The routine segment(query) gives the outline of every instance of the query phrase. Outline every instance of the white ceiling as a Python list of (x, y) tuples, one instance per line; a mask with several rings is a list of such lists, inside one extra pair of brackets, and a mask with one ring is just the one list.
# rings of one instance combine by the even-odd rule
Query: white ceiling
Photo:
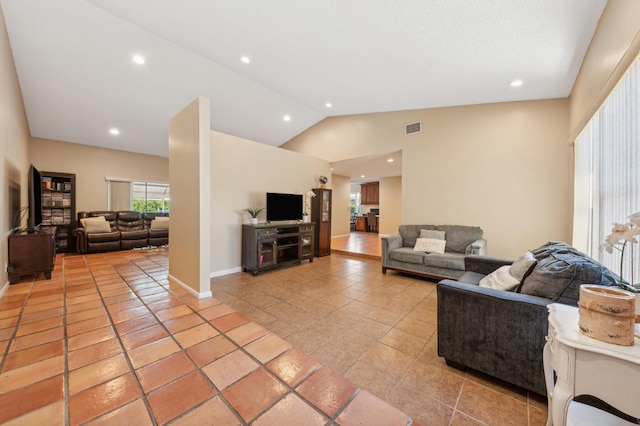
[[(136, 0), (1, 0), (32, 136), (168, 157), (168, 121), (198, 95), (212, 101), (212, 129), (277, 147), (328, 116), (459, 105), (563, 97), (568, 97), (606, 0)], [(133, 54), (143, 54), (147, 62), (140, 66), (131, 61)], [(508, 84), (518, 78), (525, 83), (517, 89)], [(118, 127), (120, 136), (109, 135), (110, 127)], [(239, 61), (244, 54), (251, 58), (250, 65)]]

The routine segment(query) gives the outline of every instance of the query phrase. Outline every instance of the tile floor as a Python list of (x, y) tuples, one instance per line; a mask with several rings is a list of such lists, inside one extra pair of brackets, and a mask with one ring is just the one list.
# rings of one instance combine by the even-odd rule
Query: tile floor
[(383, 423), (393, 425), (417, 424), (410, 417), (301, 351), (279, 336), (214, 298), (199, 300), (167, 281), (168, 248), (88, 255), (58, 255), (52, 279), (27, 277), (9, 288), (0, 301), (0, 423), (10, 425), (39, 425), (120, 424), (233, 425), (336, 424), (343, 425)]
[(435, 353), (435, 283), (391, 273), (381, 275), (379, 262), (337, 254), (255, 276), (241, 272), (212, 280), (213, 299), (199, 300), (167, 281), (168, 248), (79, 256), (58, 256), (52, 280), (26, 278), (9, 289), (0, 302), (0, 423), (13, 424), (235, 424), (415, 424), (545, 424), (547, 407), (544, 399), (475, 373), (450, 369)]

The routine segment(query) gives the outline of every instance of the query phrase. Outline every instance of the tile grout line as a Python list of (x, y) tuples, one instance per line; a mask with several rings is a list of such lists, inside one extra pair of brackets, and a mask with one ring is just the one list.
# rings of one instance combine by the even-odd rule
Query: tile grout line
[[(220, 399), (237, 414), (240, 419), (248, 425), (267, 412), (290, 394), (295, 394), (308, 405), (322, 416), (330, 421), (334, 420), (346, 407), (359, 392), (361, 388), (359, 386), (354, 393), (333, 418), (331, 418), (320, 410), (317, 406), (297, 392), (295, 388), (289, 385), (278, 377), (263, 363), (245, 349), (247, 345), (264, 337), (270, 333), (278, 337), (277, 334), (270, 331), (260, 324), (254, 321), (248, 320), (267, 330), (266, 334), (250, 341), (243, 346), (237, 343), (227, 336), (226, 333), (241, 326), (238, 326), (224, 332), (219, 329), (192, 307), (179, 296), (175, 294), (169, 289), (167, 289), (171, 294), (192, 310), (192, 312), (201, 318), (212, 327), (233, 344), (243, 353), (258, 364), (258, 368), (248, 373), (223, 389), (219, 389), (212, 381), (211, 384), (218, 392)], [(289, 390), (275, 400), (255, 417), (247, 421), (245, 421), (230, 403), (226, 399), (223, 394), (224, 391), (255, 372), (261, 369), (270, 376)], [(300, 381), (295, 387), (299, 387), (305, 381), (322, 368), (324, 365), (319, 363), (317, 367)], [(170, 421), (173, 422), (198, 408), (211, 399), (208, 399), (186, 411), (179, 416)], [(202, 367), (198, 367), (186, 351), (186, 348), (181, 348), (207, 380), (210, 381), (209, 377), (202, 371)], [(292, 347), (279, 354), (267, 362), (269, 362), (295, 348), (292, 344)], [(226, 354), (206, 365), (208, 365), (229, 354)], [(245, 315), (233, 308), (235, 312)], [(180, 347), (183, 345), (177, 342)], [(167, 329), (172, 336), (174, 335)], [(142, 301), (145, 305), (147, 303)], [(129, 284), (125, 279), (128, 286)]]
[[(64, 260), (65, 256), (62, 256), (62, 263), (61, 267), (62, 271), (62, 284), (63, 290), (62, 294), (63, 298), (63, 313), (62, 317), (63, 321), (63, 337), (64, 369), (63, 383), (64, 385), (64, 393), (63, 397), (64, 405), (64, 418), (65, 426), (70, 426), (70, 399), (69, 388), (70, 390), (69, 380), (70, 374), (68, 360), (68, 343), (67, 320), (67, 293), (66, 266)], [(86, 262), (86, 260), (82, 259)]]
[(35, 276), (31, 283), (30, 288), (28, 293), (25, 297), (21, 306), (19, 314), (10, 337), (9, 337), (7, 345), (2, 355), (2, 358), (0, 362), (0, 372), (2, 372), (8, 356), (10, 352), (10, 349), (14, 342), (25, 309), (30, 298), (35, 284)]
[[(189, 354), (175, 338), (173, 332), (167, 328), (163, 321), (157, 316), (156, 312), (149, 307), (150, 304), (142, 298), (122, 274), (112, 262), (107, 262), (113, 267), (115, 272), (120, 276), (124, 283), (135, 295), (138, 300), (147, 308), (149, 312), (168, 333), (184, 355), (188, 358), (195, 368), (194, 371), (199, 372), (215, 391), (213, 396), (192, 407), (174, 418), (170, 419), (167, 423), (172, 423), (194, 411), (209, 401), (217, 397), (227, 405), (237, 417), (240, 421), (244, 422), (242, 418), (231, 405), (222, 395), (222, 391), (219, 390)], [(185, 306), (186, 306), (196, 315), (212, 327), (222, 336), (239, 349), (237, 344), (220, 331), (197, 311), (190, 306), (183, 299), (161, 284), (153, 277), (152, 277), (133, 262), (129, 260), (127, 261), (133, 264), (140, 269), (143, 273), (151, 278), (158, 286), (162, 288), (178, 300)], [(132, 372), (141, 391), (153, 422), (157, 425), (157, 420), (147, 400), (144, 390), (139, 382), (135, 369), (131, 364)], [(149, 392), (149, 394), (163, 387), (175, 382), (185, 376), (183, 375)], [(128, 350), (122, 345), (129, 362)], [(114, 330), (120, 340), (120, 335), (114, 326)], [(155, 361), (147, 365), (152, 364), (168, 357), (168, 356)]]
[[(157, 426), (157, 422), (151, 408), (143, 389), (138, 379), (134, 368), (130, 358), (128, 352), (123, 343), (120, 335), (115, 326), (111, 313), (108, 308), (104, 297), (90, 263), (87, 262), (85, 256), (85, 264), (87, 265), (87, 269), (92, 279), (101, 301), (102, 305), (109, 320), (110, 325), (119, 344), (124, 356), (130, 371), (117, 377), (121, 377), (127, 374), (132, 374), (146, 409), (153, 424)], [(104, 255), (101, 255), (103, 259), (117, 274), (126, 286), (130, 288), (127, 282), (112, 264), (107, 259)], [(90, 419), (87, 421), (92, 421), (116, 410), (122, 407), (122, 405)], [(89, 388), (89, 389), (100, 385), (106, 382), (102, 382), (100, 383)], [(131, 401), (123, 405), (123, 406), (133, 402)], [(135, 297), (139, 297), (137, 293)], [(108, 379), (113, 380), (114, 378)]]

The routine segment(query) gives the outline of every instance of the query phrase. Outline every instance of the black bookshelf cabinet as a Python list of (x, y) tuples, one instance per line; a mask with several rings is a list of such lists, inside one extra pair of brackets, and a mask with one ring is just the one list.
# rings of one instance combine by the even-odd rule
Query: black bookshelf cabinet
[(41, 171), (41, 196), (42, 221), (39, 228), (55, 235), (56, 247), (56, 252), (72, 252), (76, 250), (75, 244), (75, 240), (72, 235), (72, 231), (76, 226), (76, 174)]

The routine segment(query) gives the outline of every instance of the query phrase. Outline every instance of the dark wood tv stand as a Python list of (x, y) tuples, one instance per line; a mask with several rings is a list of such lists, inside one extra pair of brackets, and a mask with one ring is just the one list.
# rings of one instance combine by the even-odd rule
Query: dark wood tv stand
[(242, 265), (243, 271), (250, 271), (255, 275), (262, 271), (293, 264), (306, 260), (313, 262), (314, 250), (314, 224), (298, 222), (277, 222), (279, 223), (247, 224), (242, 225)]
[(14, 284), (18, 282), (21, 276), (36, 274), (40, 272), (44, 273), (45, 278), (50, 279), (54, 267), (56, 251), (56, 245), (55, 234), (46, 230), (35, 230), (31, 231), (18, 231), (8, 236), (8, 271), (10, 284)]

